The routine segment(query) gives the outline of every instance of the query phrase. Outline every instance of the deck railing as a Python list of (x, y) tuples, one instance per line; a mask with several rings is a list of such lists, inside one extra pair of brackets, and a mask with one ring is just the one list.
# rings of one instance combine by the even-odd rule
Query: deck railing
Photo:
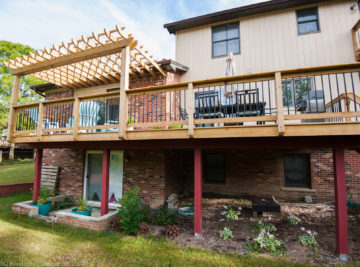
[[(119, 92), (115, 92), (50, 101), (15, 107), (16, 119), (13, 137), (37, 137), (38, 141), (52, 141), (47, 137), (56, 136), (67, 136), (67, 140), (92, 140), (89, 136), (96, 134), (105, 134), (95, 140), (106, 140), (107, 136), (124, 138), (120, 131), (124, 128), (126, 133), (162, 132), (167, 133), (163, 138), (172, 138), (171, 133), (186, 133), (176, 138), (187, 137), (194, 137), (194, 131), (202, 131), (206, 129), (251, 129), (247, 134), (256, 136), (260, 127), (275, 126), (279, 135), (283, 135), (289, 125), (322, 125), (360, 122), (360, 63), (352, 64), (253, 74), (176, 84), (125, 90), (126, 101), (121, 101)], [(122, 127), (119, 117), (127, 115)], [(138, 138), (152, 139), (152, 134)]]

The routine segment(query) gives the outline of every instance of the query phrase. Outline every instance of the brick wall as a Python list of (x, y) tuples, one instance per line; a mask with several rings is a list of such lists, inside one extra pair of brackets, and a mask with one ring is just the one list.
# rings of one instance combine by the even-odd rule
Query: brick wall
[(53, 92), (46, 92), (45, 97), (45, 99), (46, 101), (55, 100), (66, 98), (69, 98), (74, 96), (74, 94), (72, 90), (65, 90), (61, 89)]
[(10, 184), (0, 185), (0, 196), (5, 196), (17, 193), (24, 192), (30, 192), (30, 190), (33, 186), (33, 183), (31, 182), (29, 183), (22, 183)]
[[(283, 159), (283, 154), (287, 151), (255, 150), (251, 151), (245, 150), (232, 150), (222, 151), (226, 156), (226, 182), (224, 185), (203, 183), (203, 192), (220, 194), (232, 196), (235, 195), (273, 195), (277, 198), (283, 200), (302, 200), (305, 195), (311, 195), (315, 201), (330, 201), (334, 199), (334, 187), (333, 168), (332, 149), (310, 150), (311, 171), (312, 189), (307, 191), (297, 190), (288, 190), (285, 186), (284, 182)], [(353, 195), (353, 202), (360, 203), (360, 154), (354, 150), (345, 150), (345, 160), (347, 185)], [(186, 180), (182, 191), (193, 192), (193, 154), (187, 152), (184, 156), (188, 161), (184, 163), (183, 176)]]
[(129, 160), (124, 162), (123, 191), (136, 186), (140, 187), (140, 197), (142, 197), (145, 203), (150, 204), (150, 206), (154, 208), (162, 205), (165, 200), (165, 152), (161, 151), (125, 151), (125, 158)]

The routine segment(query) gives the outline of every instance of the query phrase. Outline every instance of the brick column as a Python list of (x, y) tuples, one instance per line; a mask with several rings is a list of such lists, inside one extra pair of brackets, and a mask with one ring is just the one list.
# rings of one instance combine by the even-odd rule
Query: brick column
[(199, 238), (202, 234), (202, 152), (200, 148), (195, 148), (194, 153), (194, 207), (195, 211), (194, 218), (194, 235)]
[(108, 149), (104, 149), (103, 152), (102, 170), (102, 174), (101, 193), (101, 216), (106, 215), (108, 212), (109, 192), (109, 174), (110, 154), (110, 150)]
[(38, 149), (36, 154), (35, 161), (34, 184), (33, 182), (33, 203), (35, 203), (40, 194), (41, 178), (42, 160), (43, 153), (43, 149)]
[(333, 155), (334, 177), (335, 200), (336, 222), (336, 237), (337, 253), (343, 258), (347, 259), (348, 251), (348, 235), (347, 212), (346, 187), (345, 167), (344, 160), (344, 149), (338, 147), (333, 149)]

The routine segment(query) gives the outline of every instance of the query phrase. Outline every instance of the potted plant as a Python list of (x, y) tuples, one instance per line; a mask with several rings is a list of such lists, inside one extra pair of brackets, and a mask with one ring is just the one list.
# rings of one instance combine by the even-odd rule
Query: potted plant
[(51, 208), (52, 203), (50, 202), (52, 201), (48, 201), (48, 198), (54, 195), (49, 189), (43, 189), (42, 191), (41, 189), (40, 195), (35, 203), (32, 203), (32, 206), (34, 206), (38, 207), (38, 214), (44, 216), (48, 216), (48, 214)]
[(93, 207), (87, 206), (87, 201), (81, 197), (78, 201), (78, 207), (74, 208), (73, 208), (71, 212), (75, 214), (87, 216), (91, 216), (92, 208)]

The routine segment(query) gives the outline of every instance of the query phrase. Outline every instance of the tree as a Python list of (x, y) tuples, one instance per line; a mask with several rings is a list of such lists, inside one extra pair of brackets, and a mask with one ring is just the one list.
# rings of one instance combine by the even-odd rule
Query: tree
[[(3, 61), (7, 61), (10, 59), (14, 59), (23, 55), (28, 55), (29, 53), (34, 51), (31, 47), (17, 43), (13, 43), (9, 41), (4, 41), (0, 41), (0, 136), (7, 127), (9, 112), (11, 97), (11, 92), (13, 84), (13, 76), (9, 73), (10, 69), (3, 64)], [(21, 77), (19, 97), (19, 104), (26, 104), (35, 102), (40, 101), (42, 97), (35, 93), (30, 87), (32, 85), (36, 85), (41, 84), (46, 82), (44, 81), (28, 75)]]

